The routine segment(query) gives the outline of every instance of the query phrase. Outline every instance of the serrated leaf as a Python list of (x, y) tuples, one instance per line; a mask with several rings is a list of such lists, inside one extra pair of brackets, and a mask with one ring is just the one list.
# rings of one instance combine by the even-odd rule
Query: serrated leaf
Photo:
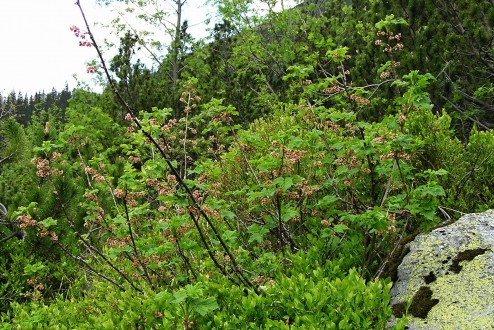
[(154, 298), (154, 302), (155, 301), (159, 303), (162, 303), (169, 299), (170, 299), (170, 293), (166, 291), (162, 291), (162, 292), (157, 293)]
[(342, 233), (349, 229), (349, 227), (344, 224), (338, 224), (333, 227), (334, 231), (338, 233)]
[(265, 234), (269, 233), (269, 229), (263, 226), (257, 225), (258, 224), (254, 224), (249, 227), (248, 231), (251, 236), (250, 236), (248, 241), (249, 243), (254, 242), (256, 242), (261, 243)]
[(113, 219), (112, 220), (113, 223), (116, 224), (124, 224), (126, 223), (126, 219), (120, 216), (118, 216)]
[(41, 220), (41, 224), (46, 228), (48, 228), (57, 224), (57, 220), (54, 219), (50, 217), (46, 219), (42, 221)]
[(231, 211), (227, 210), (222, 210), (221, 213), (221, 217), (226, 218), (230, 220), (233, 220), (235, 217), (235, 213)]
[(174, 304), (178, 304), (186, 300), (188, 296), (188, 295), (187, 291), (183, 290), (176, 292), (173, 294), (173, 298), (170, 302)]
[(215, 298), (214, 297), (210, 297), (205, 299), (201, 298), (197, 299), (193, 299), (190, 303), (193, 310), (198, 313), (202, 316), (204, 316), (208, 313), (219, 308), (219, 307)]
[(427, 172), (431, 174), (440, 175), (438, 176), (447, 175), (449, 172), (447, 170), (443, 169), (440, 169), (435, 171), (433, 170), (428, 170)]
[(286, 207), (282, 209), (282, 213), (281, 218), (283, 222), (286, 222), (295, 217), (299, 215), (299, 213), (297, 209), (290, 207)]
[(322, 198), (322, 199), (318, 201), (317, 205), (321, 207), (326, 207), (330, 205), (333, 205), (339, 199), (334, 195), (327, 195)]
[(290, 177), (282, 178), (280, 177), (274, 180), (274, 182), (280, 186), (283, 192), (286, 192), (293, 184), (293, 179)]

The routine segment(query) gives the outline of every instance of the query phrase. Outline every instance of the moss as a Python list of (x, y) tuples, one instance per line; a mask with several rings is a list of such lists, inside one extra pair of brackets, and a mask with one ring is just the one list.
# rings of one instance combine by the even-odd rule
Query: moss
[(432, 299), (432, 295), (433, 293), (429, 286), (422, 286), (415, 294), (412, 300), (409, 310), (410, 314), (416, 317), (424, 319), (426, 318), (429, 312), (435, 305), (439, 303), (439, 299)]
[(425, 276), (424, 279), (426, 284), (429, 284), (433, 282), (438, 278), (436, 276), (432, 271), (428, 274), (430, 275)]
[(457, 256), (453, 261), (449, 268), (449, 270), (457, 274), (462, 270), (462, 265), (461, 267), (460, 262), (465, 261), (470, 261), (474, 259), (476, 257), (485, 253), (489, 249), (483, 249), (479, 248), (477, 249), (473, 249), (467, 250), (460, 252)]
[(392, 281), (392, 282), (396, 282), (398, 278), (398, 268), (402, 261), (405, 256), (410, 252), (410, 248), (407, 246), (401, 246), (401, 247), (398, 252), (390, 256), (390, 259), (385, 271), (382, 273), (381, 278), (385, 278), (390, 277)]
[(414, 240), (419, 233), (418, 230), (404, 238), (387, 258), (387, 262), (384, 269), (379, 278), (391, 278), (391, 281), (395, 283), (398, 278), (398, 268), (401, 263), (406, 255), (410, 252), (410, 248), (407, 244)]
[(408, 305), (404, 302), (400, 302), (400, 303), (393, 305), (392, 308), (393, 315), (397, 318), (401, 318), (405, 315), (406, 311), (406, 305)]

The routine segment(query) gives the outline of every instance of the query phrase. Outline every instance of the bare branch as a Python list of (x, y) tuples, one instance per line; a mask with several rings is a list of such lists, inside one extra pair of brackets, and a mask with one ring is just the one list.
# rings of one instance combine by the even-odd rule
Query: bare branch
[[(455, 104), (447, 98), (445, 96), (441, 95), (441, 99), (442, 98), (449, 103), (452, 107), (463, 115), (466, 115), (466, 111), (462, 110), (459, 106)], [(491, 130), (491, 128), (485, 125), (476, 119), (470, 116), (467, 116), (468, 119), (475, 123), (480, 127), (487, 130)]]

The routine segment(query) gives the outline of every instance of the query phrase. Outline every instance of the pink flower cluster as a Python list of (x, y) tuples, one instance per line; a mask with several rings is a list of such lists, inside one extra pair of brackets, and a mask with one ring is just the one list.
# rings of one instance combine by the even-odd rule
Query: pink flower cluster
[(74, 33), (76, 37), (80, 37), (80, 32), (81, 34), (80, 29), (76, 26), (74, 25), (70, 27), (70, 29), (73, 33), (74, 31)]
[(93, 72), (97, 71), (98, 67), (97, 65), (93, 65), (86, 68), (87, 73), (95, 73)]
[(70, 29), (74, 34), (77, 38), (82, 39), (80, 40), (79, 41), (79, 46), (84, 47), (91, 47), (93, 46), (92, 42), (86, 40), (86, 35), (88, 34), (87, 32), (83, 33), (81, 33), (81, 30), (76, 26), (74, 25), (70, 27)]

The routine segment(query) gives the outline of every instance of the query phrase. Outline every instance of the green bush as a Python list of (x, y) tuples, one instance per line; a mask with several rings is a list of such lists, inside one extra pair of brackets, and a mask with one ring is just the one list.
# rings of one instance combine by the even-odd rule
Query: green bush
[(35, 302), (28, 304), (13, 303), (12, 308), (12, 319), (8, 319), (4, 313), (2, 326), (6, 328), (8, 324), (14, 329), (39, 329), (43, 328), (58, 329), (121, 329), (132, 327), (146, 329), (178, 328), (241, 329), (367, 329), (384, 329), (391, 314), (389, 303), (389, 290), (391, 283), (381, 280), (367, 282), (351, 269), (345, 277), (330, 279), (324, 276), (321, 269), (317, 268), (307, 272), (288, 277), (283, 275), (263, 283), (260, 296), (250, 291), (246, 292), (223, 281), (217, 282), (204, 278), (200, 282), (172, 291), (133, 293), (129, 291), (124, 292), (97, 281), (92, 282), (79, 297), (68, 298), (60, 296), (49, 304)]

